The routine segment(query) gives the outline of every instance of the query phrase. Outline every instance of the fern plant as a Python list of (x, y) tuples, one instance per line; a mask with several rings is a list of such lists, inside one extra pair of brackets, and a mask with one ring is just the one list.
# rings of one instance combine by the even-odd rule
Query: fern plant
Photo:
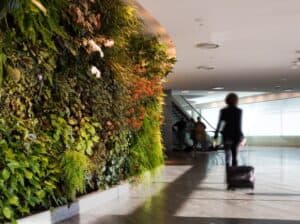
[(89, 159), (81, 152), (69, 150), (67, 150), (62, 157), (60, 165), (63, 171), (63, 175), (62, 177), (64, 184), (65, 191), (68, 198), (68, 199), (73, 200), (76, 198), (76, 194), (79, 193), (83, 193), (85, 190), (85, 185), (86, 175), (89, 169)]

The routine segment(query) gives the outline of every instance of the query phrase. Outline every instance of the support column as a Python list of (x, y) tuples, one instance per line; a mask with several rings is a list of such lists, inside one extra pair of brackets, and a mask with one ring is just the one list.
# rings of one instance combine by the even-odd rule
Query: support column
[(163, 106), (164, 112), (164, 122), (162, 126), (162, 132), (163, 142), (164, 146), (167, 151), (171, 151), (173, 146), (173, 139), (172, 126), (174, 122), (173, 120), (172, 107), (172, 99), (171, 90), (167, 90), (165, 91), (164, 104), (164, 108)]

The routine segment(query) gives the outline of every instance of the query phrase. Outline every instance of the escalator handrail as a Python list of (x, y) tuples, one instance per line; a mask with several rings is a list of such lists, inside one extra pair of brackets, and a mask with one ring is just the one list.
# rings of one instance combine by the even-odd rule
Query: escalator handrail
[(181, 110), (183, 109), (179, 109), (181, 108), (174, 102), (172, 103), (173, 105), (172, 106), (176, 108), (176, 109), (184, 118), (188, 119), (189, 117), (186, 113)]
[(191, 105), (189, 101), (188, 103), (188, 101), (185, 97), (181, 95), (182, 98), (185, 102), (186, 103), (190, 106), (193, 111), (197, 113), (200, 118), (208, 124), (208, 126), (209, 126), (214, 130), (216, 130), (216, 128), (202, 116), (200, 112), (196, 110), (192, 104)]

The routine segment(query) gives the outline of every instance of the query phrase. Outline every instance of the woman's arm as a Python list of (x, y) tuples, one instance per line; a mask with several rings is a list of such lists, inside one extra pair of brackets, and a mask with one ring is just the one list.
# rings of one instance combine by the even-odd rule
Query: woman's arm
[(239, 122), (240, 136), (242, 140), (244, 137), (244, 135), (242, 129), (242, 110), (240, 111)]

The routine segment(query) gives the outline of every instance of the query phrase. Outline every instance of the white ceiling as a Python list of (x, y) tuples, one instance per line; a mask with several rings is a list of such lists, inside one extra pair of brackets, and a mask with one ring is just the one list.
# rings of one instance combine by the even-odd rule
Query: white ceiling
[[(187, 0), (183, 1), (175, 0), (138, 0), (166, 29), (175, 43), (178, 61), (174, 69), (174, 73), (169, 75), (168, 82), (166, 87), (170, 89), (186, 90), (208, 90), (217, 86), (224, 86), (225, 90), (246, 91), (270, 91), (275, 90), (275, 86), (281, 86), (281, 90), (292, 88), (300, 89), (300, 69), (291, 69), (292, 62), (300, 56), (296, 51), (300, 49), (300, 0), (252, 0), (248, 1), (242, 0)], [(200, 49), (195, 47), (196, 43), (211, 42), (221, 45), (219, 49)], [(214, 66), (215, 70), (198, 70), (197, 66)]]

